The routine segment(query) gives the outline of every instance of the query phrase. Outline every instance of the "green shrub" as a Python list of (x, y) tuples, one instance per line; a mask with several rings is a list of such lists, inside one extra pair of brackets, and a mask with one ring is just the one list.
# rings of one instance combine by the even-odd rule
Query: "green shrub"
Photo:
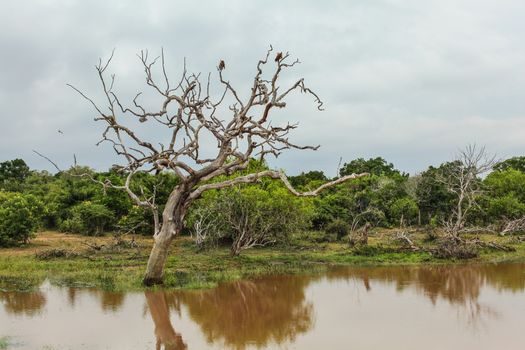
[(22, 243), (26, 243), (40, 225), (43, 212), (43, 205), (37, 198), (31, 195), (24, 195), (17, 193), (4, 193), (0, 192), (0, 246), (10, 246)]
[(525, 215), (525, 204), (520, 201), (514, 194), (511, 193), (501, 197), (491, 198), (488, 201), (486, 211), (490, 218), (494, 221), (494, 219), (517, 219)]
[(403, 223), (410, 225), (417, 221), (418, 211), (418, 206), (415, 200), (409, 197), (404, 197), (398, 199), (393, 202), (390, 208), (390, 213), (395, 222), (399, 224)]
[(114, 213), (103, 205), (87, 201), (81, 203), (76, 205), (69, 210), (69, 217), (61, 222), (59, 225), (59, 229), (64, 232), (80, 233), (87, 235), (100, 235), (106, 230), (111, 228), (114, 221)]
[(188, 215), (187, 224), (192, 230), (197, 244), (200, 248), (223, 241), (233, 241), (231, 255), (239, 255), (241, 251), (252, 247), (278, 243), (285, 244), (289, 243), (290, 234), (304, 229), (309, 222), (310, 208), (308, 201), (291, 195), (288, 191), (280, 182), (270, 180), (257, 185), (238, 187), (220, 191), (207, 192), (192, 209)]
[(379, 246), (361, 245), (357, 245), (353, 250), (353, 254), (359, 256), (372, 256), (379, 255), (379, 254), (392, 252), (392, 249)]
[(340, 239), (347, 236), (350, 230), (350, 225), (346, 222), (343, 220), (339, 219), (335, 219), (326, 226), (325, 230), (327, 233), (336, 235), (337, 239)]
[(75, 216), (64, 220), (60, 222), (59, 221), (58, 227), (59, 231), (63, 232), (78, 233), (82, 233), (85, 231), (85, 227), (82, 220), (79, 216)]
[(118, 222), (117, 227), (123, 232), (127, 232), (140, 234), (145, 235), (151, 235), (154, 229), (153, 226), (153, 220), (152, 215), (150, 211), (138, 206), (133, 206), (126, 215), (122, 216)]

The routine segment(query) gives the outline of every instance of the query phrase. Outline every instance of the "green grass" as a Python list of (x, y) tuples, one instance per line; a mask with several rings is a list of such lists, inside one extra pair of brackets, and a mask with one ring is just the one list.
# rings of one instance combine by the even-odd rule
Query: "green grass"
[[(371, 235), (369, 246), (360, 248), (349, 248), (345, 242), (312, 242), (302, 236), (296, 237), (286, 246), (258, 248), (246, 251), (237, 257), (230, 257), (228, 246), (198, 253), (189, 238), (179, 238), (175, 242), (165, 268), (165, 287), (190, 289), (214, 287), (217, 283), (266, 274), (287, 274), (310, 273), (324, 271), (333, 266), (345, 265), (366, 266), (432, 264), (454, 263), (457, 261), (436, 259), (430, 253), (400, 251), (401, 245), (381, 235)], [(28, 249), (19, 254), (9, 254), (9, 250), (0, 250), (0, 290), (7, 289), (28, 290), (36, 287), (46, 279), (57, 285), (101, 288), (105, 290), (143, 290), (141, 283), (151, 244), (151, 239), (141, 239), (140, 248), (120, 249), (112, 251), (90, 251), (83, 244), (63, 244), (68, 249), (76, 252), (70, 256), (44, 259), (36, 257), (35, 253)], [(513, 246), (517, 250), (510, 253), (491, 250), (482, 250), (474, 262), (525, 261), (525, 243), (514, 241), (509, 237), (499, 237), (486, 235), (481, 238)], [(430, 246), (433, 244), (424, 241), (424, 237), (415, 235), (414, 240), (418, 244)], [(40, 251), (47, 248), (39, 247)]]
[(0, 349), (7, 349), (9, 345), (9, 337), (3, 336), (5, 337), (0, 337)]

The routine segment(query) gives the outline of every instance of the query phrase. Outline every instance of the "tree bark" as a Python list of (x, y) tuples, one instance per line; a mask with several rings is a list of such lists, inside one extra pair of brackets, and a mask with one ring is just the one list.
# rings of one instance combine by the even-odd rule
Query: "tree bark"
[(163, 228), (155, 239), (154, 244), (149, 257), (145, 276), (143, 280), (143, 284), (147, 286), (151, 286), (161, 284), (163, 284), (163, 273), (165, 264), (169, 253), (169, 249), (173, 240), (174, 236), (167, 229)]
[(163, 283), (164, 268), (169, 252), (171, 244), (176, 235), (182, 231), (184, 219), (189, 202), (188, 198), (192, 184), (181, 184), (174, 189), (170, 195), (167, 202), (162, 215), (162, 226), (159, 232), (154, 233), (154, 244), (149, 257), (145, 276), (142, 283), (147, 286), (159, 285)]

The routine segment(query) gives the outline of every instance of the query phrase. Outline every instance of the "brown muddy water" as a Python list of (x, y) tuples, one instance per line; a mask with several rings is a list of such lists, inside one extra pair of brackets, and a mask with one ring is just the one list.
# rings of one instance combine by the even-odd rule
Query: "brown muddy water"
[(198, 291), (160, 291), (117, 293), (91, 289), (57, 287), (45, 282), (37, 292), (0, 291), (0, 338), (7, 335), (11, 344), (8, 349), (241, 349), (249, 348), (292, 349), (384, 349), (394, 350), (425, 349), (500, 349), (511, 350), (525, 349), (525, 264), (412, 267), (350, 268), (337, 269), (321, 275), (272, 276), (223, 284), (214, 289)]

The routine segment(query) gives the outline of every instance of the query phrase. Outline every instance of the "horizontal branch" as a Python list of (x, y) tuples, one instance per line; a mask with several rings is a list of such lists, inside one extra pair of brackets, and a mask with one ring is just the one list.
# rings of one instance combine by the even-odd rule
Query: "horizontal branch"
[(345, 182), (349, 180), (370, 175), (368, 173), (354, 174), (348, 175), (326, 183), (311, 191), (303, 192), (299, 192), (293, 187), (284, 173), (280, 171), (268, 170), (251, 174), (220, 182), (207, 184), (200, 186), (195, 190), (194, 190), (190, 196), (190, 200), (198, 199), (205, 191), (230, 187), (239, 184), (255, 183), (262, 178), (267, 177), (275, 179), (280, 179), (289, 191), (294, 195), (300, 197), (306, 197), (317, 196), (322, 191), (328, 188)]

